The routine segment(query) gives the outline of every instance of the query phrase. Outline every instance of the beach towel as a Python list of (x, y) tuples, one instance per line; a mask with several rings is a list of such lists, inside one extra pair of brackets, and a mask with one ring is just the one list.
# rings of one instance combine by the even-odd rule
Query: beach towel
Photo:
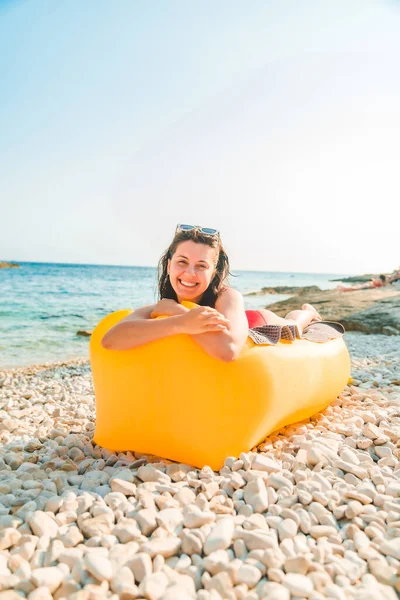
[(345, 331), (344, 327), (340, 323), (327, 321), (316, 321), (308, 325), (304, 330), (302, 334), (297, 326), (293, 324), (283, 325), (265, 325), (249, 328), (249, 336), (256, 345), (275, 345), (281, 340), (293, 342), (297, 339), (306, 339), (313, 342), (320, 343), (324, 343), (332, 339), (342, 337)]

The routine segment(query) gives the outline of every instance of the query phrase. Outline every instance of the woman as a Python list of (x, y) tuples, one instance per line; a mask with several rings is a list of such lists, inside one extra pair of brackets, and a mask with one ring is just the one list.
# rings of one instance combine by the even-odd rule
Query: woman
[[(304, 304), (302, 310), (293, 311), (284, 319), (267, 310), (245, 312), (242, 295), (225, 283), (229, 273), (229, 261), (217, 230), (188, 225), (178, 225), (172, 242), (161, 258), (159, 264), (159, 294), (160, 300), (157, 304), (145, 306), (136, 310), (109, 330), (102, 339), (102, 347), (112, 350), (122, 350), (134, 348), (167, 336), (179, 334), (189, 334), (210, 356), (228, 362), (237, 359), (247, 339), (249, 326), (248, 319), (254, 313), (262, 314), (264, 324), (296, 324), (301, 331), (312, 321), (321, 319), (312, 305)], [(201, 306), (190, 310), (181, 305), (181, 301), (191, 301)], [(168, 316), (168, 319), (152, 319), (160, 315)]]
[(351, 286), (343, 286), (341, 285), (337, 286), (337, 290), (344, 292), (360, 290), (360, 289), (377, 288), (382, 287), (391, 282), (388, 276), (382, 274), (377, 278), (372, 278), (367, 282)]

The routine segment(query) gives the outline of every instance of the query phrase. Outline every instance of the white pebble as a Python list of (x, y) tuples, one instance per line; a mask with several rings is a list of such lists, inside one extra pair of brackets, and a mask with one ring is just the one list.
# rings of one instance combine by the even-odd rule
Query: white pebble
[(58, 525), (49, 515), (42, 511), (35, 511), (27, 520), (34, 534), (40, 537), (46, 535), (52, 538), (57, 536), (58, 532)]
[(299, 574), (294, 573), (290, 573), (283, 576), (282, 585), (288, 589), (292, 595), (297, 596), (304, 597), (308, 597), (312, 594), (313, 590), (313, 583), (307, 576)]
[(104, 556), (102, 556), (97, 552), (88, 552), (85, 557), (85, 566), (91, 575), (101, 582), (102, 581), (109, 581), (112, 577), (113, 572), (112, 565), (109, 559)]
[(39, 568), (33, 570), (31, 576), (32, 580), (36, 587), (40, 587), (45, 586), (52, 593), (58, 588), (65, 577), (65, 573), (61, 569), (57, 567), (45, 567)]
[(234, 521), (229, 517), (219, 520), (213, 527), (206, 539), (204, 545), (204, 553), (207, 555), (217, 550), (225, 550), (231, 545), (234, 529)]

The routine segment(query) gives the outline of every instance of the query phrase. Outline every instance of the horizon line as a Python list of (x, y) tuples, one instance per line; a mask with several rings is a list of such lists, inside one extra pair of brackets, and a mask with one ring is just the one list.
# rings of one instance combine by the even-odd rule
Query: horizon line
[[(129, 265), (113, 264), (91, 263), (62, 262), (46, 261), (27, 261), (25, 260), (21, 261), (15, 260), (1, 259), (0, 262), (5, 262), (21, 264), (59, 265), (68, 266), (84, 266), (105, 267), (128, 268), (146, 268), (157, 269), (157, 266), (139, 265)], [(335, 275), (359, 275), (360, 273), (353, 272), (353, 273), (326, 272), (316, 271), (281, 271), (271, 270), (265, 271), (261, 270), (241, 269), (236, 269), (236, 271), (244, 272), (265, 273), (300, 274), (298, 275), (304, 274)], [(371, 273), (365, 273), (362, 275), (368, 275)]]

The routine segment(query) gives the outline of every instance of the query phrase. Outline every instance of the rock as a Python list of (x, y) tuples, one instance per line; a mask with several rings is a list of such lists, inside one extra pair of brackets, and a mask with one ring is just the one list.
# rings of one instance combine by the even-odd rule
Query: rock
[(135, 582), (134, 574), (131, 569), (127, 566), (122, 566), (112, 578), (110, 585), (111, 590), (115, 593), (122, 595), (121, 592), (129, 586), (133, 586)]
[(226, 550), (231, 544), (235, 525), (233, 520), (229, 517), (221, 519), (215, 524), (204, 542), (204, 553), (207, 555), (218, 550)]
[(400, 537), (394, 539), (385, 541), (380, 545), (380, 551), (384, 554), (391, 557), (395, 558), (400, 561)]
[(277, 530), (278, 531), (280, 542), (287, 538), (293, 539), (297, 533), (298, 529), (298, 524), (292, 519), (288, 518), (279, 523)]
[(21, 537), (21, 533), (18, 530), (11, 527), (9, 527), (4, 529), (4, 530), (0, 532), (0, 550), (5, 550), (11, 547), (19, 541)]
[[(123, 480), (128, 482), (133, 483), (134, 479), (134, 477), (133, 473), (130, 469), (124, 468), (118, 470), (117, 474), (116, 474), (109, 479), (110, 486), (112, 484), (113, 479)], [(113, 498), (119, 498), (122, 500), (126, 500), (120, 496), (114, 494), (110, 497)]]
[(201, 555), (202, 551), (202, 541), (199, 536), (187, 530), (184, 530), (181, 535), (182, 537), (182, 551), (186, 554), (190, 556), (194, 554)]
[(269, 582), (265, 583), (260, 583), (257, 587), (261, 586), (259, 589), (259, 593), (260, 597), (264, 600), (290, 600), (290, 591), (279, 583), (275, 582)]
[(183, 523), (183, 513), (181, 508), (167, 508), (159, 511), (156, 515), (156, 520), (159, 526), (163, 527), (170, 533), (177, 533), (176, 529), (182, 529)]
[(147, 576), (151, 574), (153, 569), (152, 562), (149, 554), (144, 552), (140, 552), (128, 561), (127, 565), (133, 573), (136, 582), (140, 582)]
[(112, 492), (119, 492), (127, 496), (134, 496), (136, 491), (136, 485), (126, 480), (117, 478), (113, 478), (110, 483)]
[[(307, 293), (307, 301), (315, 307), (322, 315), (325, 320), (340, 321), (348, 331), (361, 331), (367, 333), (381, 333), (388, 335), (400, 334), (400, 291), (395, 285), (380, 288), (366, 289), (350, 292), (341, 292), (337, 290), (311, 291)], [(301, 301), (296, 295), (286, 300), (267, 306), (268, 309), (283, 317), (292, 310), (298, 309)]]
[(174, 499), (178, 502), (181, 507), (184, 507), (190, 504), (194, 504), (196, 497), (195, 493), (194, 492), (191, 488), (187, 487), (184, 487), (181, 489), (175, 494)]
[(159, 554), (167, 558), (176, 554), (181, 546), (181, 541), (178, 537), (171, 536), (167, 538), (156, 538), (144, 543), (141, 547), (141, 551), (149, 554), (152, 558), (156, 555)]
[(311, 561), (307, 558), (303, 556), (298, 556), (291, 558), (286, 558), (285, 563), (284, 561), (284, 566), (286, 573), (295, 573), (305, 575), (311, 566)]
[(313, 590), (313, 583), (307, 576), (299, 574), (293, 573), (285, 574), (281, 584), (288, 589), (292, 595), (297, 596), (304, 597), (308, 597), (312, 594)]
[(327, 537), (332, 536), (337, 534), (337, 530), (333, 527), (332, 526), (318, 525), (314, 525), (316, 526), (311, 526), (310, 530), (310, 534), (313, 538), (318, 539), (322, 537)]
[[(138, 524), (136, 520), (132, 518), (121, 518), (118, 523), (112, 530), (112, 534), (118, 538), (119, 542), (124, 544), (130, 542), (140, 539), (141, 535), (141, 531)], [(102, 534), (107, 536), (107, 533)], [(96, 531), (98, 528), (96, 525)]]
[(245, 542), (248, 550), (269, 549), (273, 549), (277, 548), (278, 544), (276, 536), (269, 532), (264, 530), (259, 529), (257, 530), (249, 531), (243, 530), (239, 531), (235, 531), (234, 537), (241, 539)]
[(368, 478), (368, 472), (364, 468), (342, 460), (336, 460), (335, 463), (336, 468), (340, 469), (346, 473), (350, 473), (362, 480)]
[(0, 268), (19, 268), (20, 266), (19, 264), (15, 262), (1, 261), (0, 262)]
[(165, 590), (168, 584), (168, 579), (164, 572), (158, 572), (146, 576), (140, 584), (139, 589), (140, 593), (148, 600), (162, 600)]
[(105, 515), (100, 515), (93, 518), (88, 518), (83, 521), (80, 526), (81, 531), (85, 537), (89, 538), (97, 536), (107, 535), (111, 533), (111, 526), (110, 522)]
[(256, 586), (260, 580), (262, 576), (261, 572), (256, 566), (248, 564), (242, 564), (238, 569), (233, 571), (233, 579), (235, 584), (246, 584), (250, 589)]
[(354, 534), (353, 539), (354, 544), (357, 551), (370, 545), (370, 540), (368, 536), (362, 531), (359, 531)]
[(257, 477), (251, 481), (245, 486), (244, 491), (244, 498), (245, 502), (251, 506), (255, 512), (260, 513), (264, 512), (269, 506), (268, 496), (265, 484), (262, 479)]
[(215, 513), (208, 511), (203, 511), (195, 505), (187, 505), (183, 510), (183, 522), (184, 526), (191, 529), (194, 528), (199, 528), (206, 524), (213, 523), (215, 520)]
[(171, 481), (170, 477), (165, 473), (158, 469), (156, 469), (152, 464), (147, 464), (139, 467), (138, 472), (138, 476), (142, 481), (147, 482), (155, 482), (169, 484)]
[(226, 570), (229, 563), (229, 556), (226, 550), (218, 550), (214, 552), (203, 558), (201, 566), (213, 576), (217, 574), (222, 571)]
[(251, 468), (254, 470), (264, 471), (270, 473), (275, 472), (279, 472), (282, 468), (280, 464), (274, 460), (271, 459), (261, 454), (256, 454), (253, 459)]
[(65, 577), (65, 572), (58, 567), (45, 567), (43, 568), (38, 568), (33, 570), (31, 577), (34, 584), (38, 587), (44, 586), (48, 589), (50, 593), (55, 592)]
[(362, 283), (370, 281), (373, 278), (377, 278), (382, 274), (380, 273), (374, 273), (376, 274), (369, 273), (371, 274), (367, 274), (350, 276), (338, 279), (330, 279), (329, 281), (335, 282), (356, 283)]
[(279, 473), (272, 473), (268, 478), (268, 485), (272, 487), (276, 490), (280, 490), (282, 488), (287, 488), (291, 493), (293, 490), (293, 484), (288, 478), (283, 475)]
[(92, 331), (84, 330), (78, 330), (76, 333), (77, 336), (88, 337), (90, 337), (92, 335)]
[(58, 525), (55, 520), (43, 511), (35, 511), (27, 520), (34, 534), (40, 537), (41, 536), (46, 535), (52, 538), (56, 537), (58, 533)]
[(101, 582), (102, 581), (110, 581), (112, 577), (113, 572), (111, 563), (109, 559), (104, 556), (102, 556), (96, 552), (88, 552), (85, 557), (85, 567), (91, 575)]
[(42, 586), (37, 588), (30, 593), (28, 597), (28, 600), (53, 600), (53, 596), (52, 595), (47, 587)]
[(80, 548), (66, 548), (58, 555), (58, 562), (67, 564), (71, 569), (75, 563), (81, 561), (83, 556), (83, 550)]
[(67, 531), (63, 534), (59, 533), (59, 538), (63, 544), (65, 548), (72, 548), (83, 542), (84, 538), (78, 527), (74, 526), (70, 526), (72, 527), (68, 527)]
[(270, 294), (283, 294), (285, 295), (290, 294), (303, 295), (312, 293), (321, 292), (321, 289), (317, 286), (313, 285), (311, 286), (285, 286), (267, 287), (263, 287), (260, 291), (256, 292), (252, 292), (244, 294), (244, 296), (256, 296)]
[(194, 600), (198, 597), (194, 589), (192, 593), (187, 588), (182, 588), (179, 583), (175, 583), (177, 584), (172, 584), (167, 587), (163, 595), (162, 600)]
[(148, 536), (152, 534), (157, 527), (157, 523), (156, 518), (157, 513), (155, 509), (149, 509), (143, 509), (137, 512), (135, 516), (135, 519), (140, 528), (141, 534)]

